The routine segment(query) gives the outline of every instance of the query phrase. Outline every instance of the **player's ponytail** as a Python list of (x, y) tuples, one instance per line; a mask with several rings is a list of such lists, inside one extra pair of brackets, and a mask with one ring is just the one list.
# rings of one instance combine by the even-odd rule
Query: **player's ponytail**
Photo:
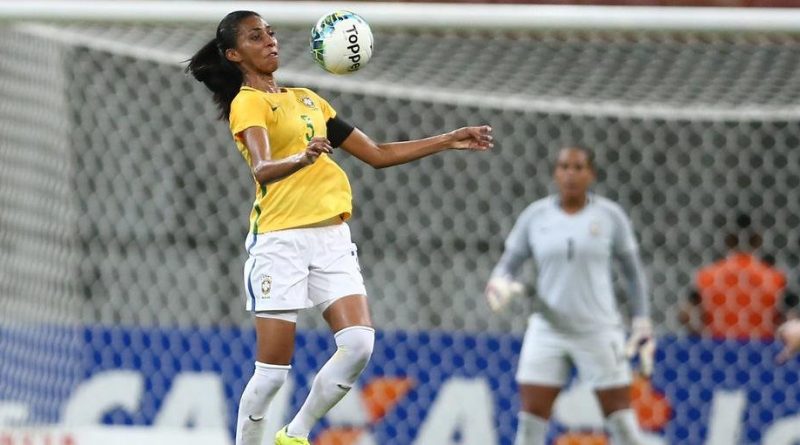
[(236, 65), (225, 57), (225, 53), (228, 49), (235, 48), (236, 44), (239, 23), (247, 17), (260, 15), (252, 11), (235, 11), (227, 15), (219, 24), (216, 33), (216, 37), (206, 44), (192, 56), (186, 69), (195, 79), (205, 84), (213, 94), (213, 99), (220, 112), (219, 119), (229, 119), (231, 103), (238, 93), (243, 81), (243, 74)]

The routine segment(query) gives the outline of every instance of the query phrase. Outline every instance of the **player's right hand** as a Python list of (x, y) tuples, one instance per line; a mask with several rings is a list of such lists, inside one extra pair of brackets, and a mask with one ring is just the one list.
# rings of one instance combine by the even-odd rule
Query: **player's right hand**
[(655, 360), (656, 342), (654, 335), (652, 322), (648, 317), (638, 316), (633, 318), (632, 323), (632, 331), (625, 348), (626, 355), (629, 359), (638, 355), (639, 359), (639, 369), (642, 375), (649, 378), (652, 374)]
[(481, 126), (465, 127), (449, 132), (447, 135), (451, 140), (450, 145), (455, 149), (477, 151), (484, 151), (493, 147), (492, 127), (486, 125)]
[(781, 364), (787, 361), (800, 350), (800, 320), (796, 319), (795, 319), (784, 322), (778, 329), (777, 333), (780, 340), (784, 343), (784, 347), (776, 358), (777, 362)]
[(324, 137), (314, 137), (309, 142), (303, 156), (305, 166), (306, 165), (310, 165), (314, 163), (318, 157), (325, 153), (332, 154), (333, 148), (328, 139)]
[(525, 286), (521, 283), (505, 277), (499, 276), (491, 278), (487, 284), (485, 291), (485, 296), (490, 307), (495, 312), (500, 311), (512, 299), (522, 294)]

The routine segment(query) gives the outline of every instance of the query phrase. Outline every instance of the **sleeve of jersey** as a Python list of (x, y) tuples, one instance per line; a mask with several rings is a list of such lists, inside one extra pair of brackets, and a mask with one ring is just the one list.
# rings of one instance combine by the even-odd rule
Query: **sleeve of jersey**
[(273, 114), (269, 104), (265, 99), (255, 94), (245, 93), (240, 93), (234, 100), (231, 105), (230, 120), (230, 126), (232, 134), (237, 135), (246, 129), (252, 127), (260, 127), (267, 128), (268, 123), (272, 120)]
[(335, 117), (336, 117), (337, 113), (335, 109), (323, 98), (315, 92), (311, 90), (305, 90), (316, 98), (316, 102), (320, 105), (320, 109), (323, 115), (324, 120), (327, 121)]
[(525, 211), (517, 220), (505, 242), (505, 249), (503, 254), (494, 269), (491, 275), (492, 277), (501, 276), (514, 279), (519, 271), (521, 266), (531, 255), (528, 236), (530, 223), (532, 218), (529, 211)]
[(337, 116), (336, 110), (324, 99), (315, 93), (324, 118), (326, 122), (326, 131), (327, 137), (333, 147), (339, 147), (344, 140), (351, 134), (354, 129), (353, 125)]
[(622, 254), (628, 252), (638, 252), (638, 246), (630, 219), (627, 216), (620, 208), (618, 208), (613, 210), (615, 223), (613, 240), (614, 244), (614, 251), (618, 254)]
[(632, 315), (650, 317), (650, 312), (649, 301), (648, 297), (649, 293), (648, 285), (640, 258), (638, 252), (634, 251), (629, 251), (618, 256), (624, 281), (627, 285), (627, 294), (630, 303)]
[(650, 311), (648, 295), (649, 291), (637, 244), (631, 222), (621, 209), (615, 209), (616, 223), (614, 241), (616, 255), (620, 262), (623, 280), (626, 284), (626, 291), (631, 308), (632, 315), (649, 317)]

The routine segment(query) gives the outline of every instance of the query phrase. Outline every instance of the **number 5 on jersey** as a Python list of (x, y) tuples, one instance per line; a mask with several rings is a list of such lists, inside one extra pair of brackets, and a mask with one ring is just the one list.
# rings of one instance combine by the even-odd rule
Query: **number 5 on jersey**
[(315, 132), (312, 119), (308, 116), (304, 115), (299, 116), (302, 118), (306, 125), (307, 132), (306, 130), (305, 136), (306, 142), (310, 142), (313, 137), (315, 136)]

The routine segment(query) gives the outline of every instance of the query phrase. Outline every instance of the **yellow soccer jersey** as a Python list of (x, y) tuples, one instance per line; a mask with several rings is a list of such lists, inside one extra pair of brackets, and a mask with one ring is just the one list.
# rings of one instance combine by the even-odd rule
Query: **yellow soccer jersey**
[[(315, 223), (340, 215), (346, 220), (350, 217), (352, 210), (352, 192), (346, 173), (326, 154), (322, 154), (315, 162), (278, 181), (262, 186), (256, 182), (256, 196), (250, 216), (250, 225), (252, 233), (261, 233), (292, 228)], [(241, 132), (250, 127), (263, 127), (267, 129), (271, 151), (272, 159), (279, 160), (304, 151), (311, 138), (317, 136), (327, 136), (326, 121), (336, 116), (336, 111), (323, 99), (311, 90), (302, 88), (282, 88), (280, 93), (269, 93), (243, 86), (231, 104), (230, 128), (239, 151), (252, 169), (250, 153), (240, 137)]]

